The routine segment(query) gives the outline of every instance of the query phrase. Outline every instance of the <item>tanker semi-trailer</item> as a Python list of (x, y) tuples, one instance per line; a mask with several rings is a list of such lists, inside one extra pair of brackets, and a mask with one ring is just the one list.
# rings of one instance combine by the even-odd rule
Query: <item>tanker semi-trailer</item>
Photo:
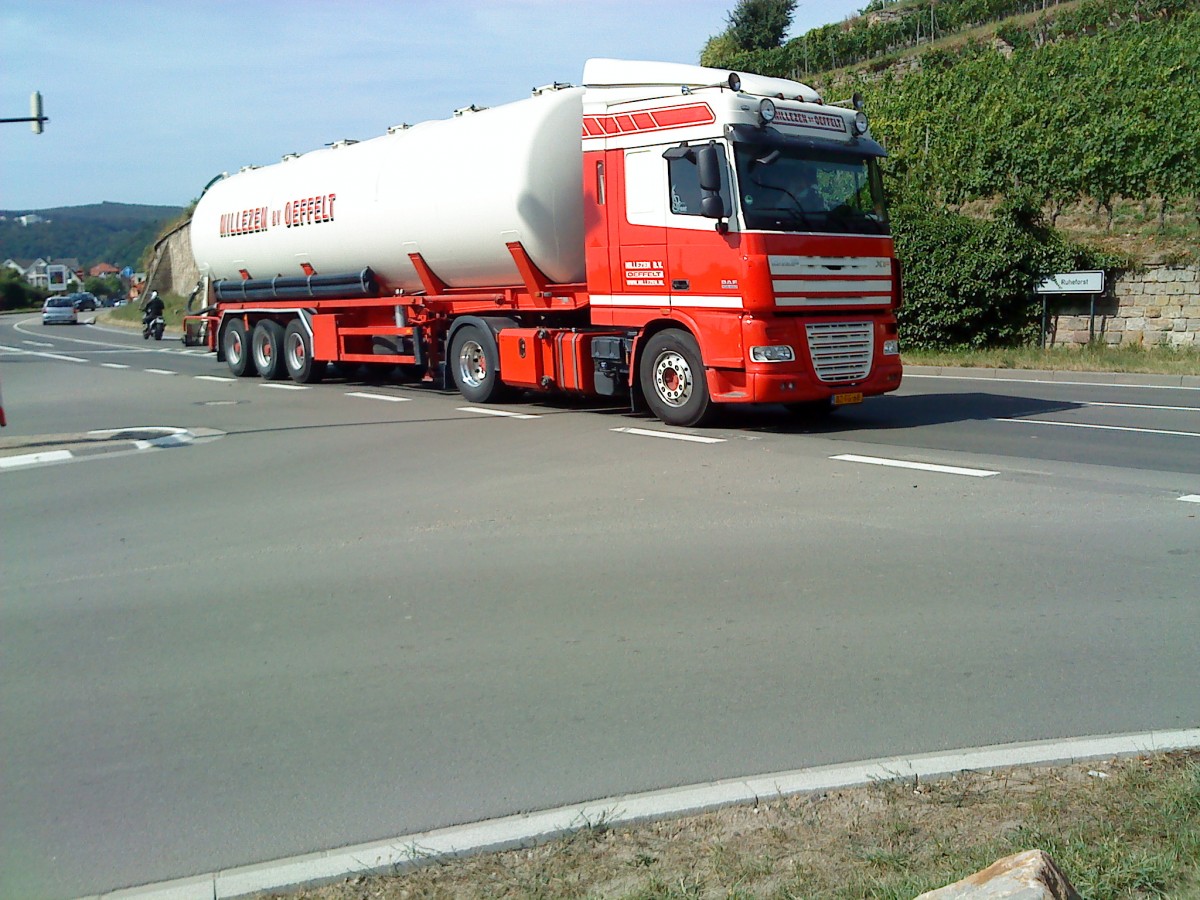
[(206, 189), (192, 217), (190, 242), (207, 291), (206, 310), (188, 320), (186, 334), (209, 344), (237, 375), (320, 380), (327, 363), (389, 365), (431, 379), (443, 373), (472, 402), (493, 402), (521, 390), (629, 397), (669, 424), (700, 425), (720, 403), (778, 403), (797, 411), (823, 410), (897, 389), (901, 374), (895, 319), (901, 288), (877, 166), (884, 150), (870, 137), (862, 110), (828, 103), (799, 82), (678, 64), (590, 60), (580, 88), (557, 84), (535, 90), (532, 98), (489, 109), (460, 109), (451, 119), (395, 128), (369, 141), (348, 141), (220, 178)]

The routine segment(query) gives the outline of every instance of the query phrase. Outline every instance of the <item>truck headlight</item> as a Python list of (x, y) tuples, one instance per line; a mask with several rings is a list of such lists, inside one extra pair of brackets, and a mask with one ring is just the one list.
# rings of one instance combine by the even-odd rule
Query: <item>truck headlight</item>
[(899, 355), (900, 351), (899, 345), (899, 341), (895, 339), (892, 339), (884, 341), (882, 350), (884, 355)]
[(794, 349), (789, 345), (773, 345), (769, 346), (754, 346), (750, 348), (750, 357), (753, 362), (763, 363), (790, 362), (795, 359)]

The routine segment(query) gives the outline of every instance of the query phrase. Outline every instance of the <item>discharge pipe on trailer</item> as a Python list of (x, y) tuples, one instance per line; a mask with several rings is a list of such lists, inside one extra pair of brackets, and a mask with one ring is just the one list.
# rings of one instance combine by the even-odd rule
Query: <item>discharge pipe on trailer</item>
[(369, 298), (378, 296), (379, 288), (374, 272), (368, 267), (357, 273), (301, 276), (279, 276), (269, 279), (223, 280), (216, 282), (214, 286), (217, 300), (227, 302), (248, 302), (274, 300), (298, 300), (328, 298)]

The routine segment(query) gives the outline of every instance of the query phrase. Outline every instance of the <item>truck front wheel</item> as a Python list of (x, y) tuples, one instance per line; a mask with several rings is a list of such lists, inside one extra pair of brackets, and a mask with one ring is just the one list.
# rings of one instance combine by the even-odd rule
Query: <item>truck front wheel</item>
[(241, 319), (233, 319), (228, 324), (223, 332), (222, 344), (226, 362), (232, 374), (238, 377), (242, 377), (254, 374), (254, 368), (251, 357), (250, 339), (245, 325)]
[(499, 402), (510, 393), (500, 380), (492, 354), (496, 353), (496, 342), (477, 325), (464, 325), (454, 335), (450, 345), (449, 360), (455, 385), (464, 398), (472, 402), (481, 403)]
[(702, 424), (710, 418), (714, 410), (709, 393), (699, 346), (690, 333), (677, 329), (668, 329), (651, 336), (642, 352), (640, 366), (640, 384), (647, 402), (654, 415), (666, 424), (682, 426), (693, 426)]
[(266, 380), (278, 380), (283, 376), (285, 369), (285, 355), (283, 351), (284, 328), (272, 319), (264, 319), (255, 326), (252, 336), (252, 353), (255, 367), (259, 375)]

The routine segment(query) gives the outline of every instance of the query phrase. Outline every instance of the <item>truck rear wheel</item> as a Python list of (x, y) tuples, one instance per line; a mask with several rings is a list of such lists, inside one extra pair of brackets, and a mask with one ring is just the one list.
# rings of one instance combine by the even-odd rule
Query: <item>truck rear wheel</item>
[(234, 319), (229, 322), (224, 331), (222, 343), (225, 359), (230, 370), (236, 377), (244, 377), (254, 374), (254, 367), (251, 358), (250, 340), (245, 325), (241, 319)]
[(667, 329), (652, 336), (643, 350), (639, 367), (641, 388), (651, 411), (666, 424), (684, 426), (700, 425), (709, 419), (714, 411), (709, 393), (699, 346), (691, 334), (679, 329)]
[(288, 375), (296, 383), (306, 384), (319, 382), (324, 376), (326, 365), (324, 361), (315, 361), (312, 356), (312, 348), (311, 339), (299, 319), (293, 319), (288, 325), (284, 333), (283, 344), (283, 356)]
[(272, 319), (264, 319), (256, 325), (252, 334), (252, 354), (256, 371), (264, 380), (279, 380), (285, 372), (285, 355), (283, 351), (284, 328)]
[(464, 398), (475, 403), (490, 403), (502, 401), (510, 392), (500, 380), (492, 355), (497, 352), (495, 340), (476, 325), (465, 325), (454, 333), (448, 359), (455, 385)]

